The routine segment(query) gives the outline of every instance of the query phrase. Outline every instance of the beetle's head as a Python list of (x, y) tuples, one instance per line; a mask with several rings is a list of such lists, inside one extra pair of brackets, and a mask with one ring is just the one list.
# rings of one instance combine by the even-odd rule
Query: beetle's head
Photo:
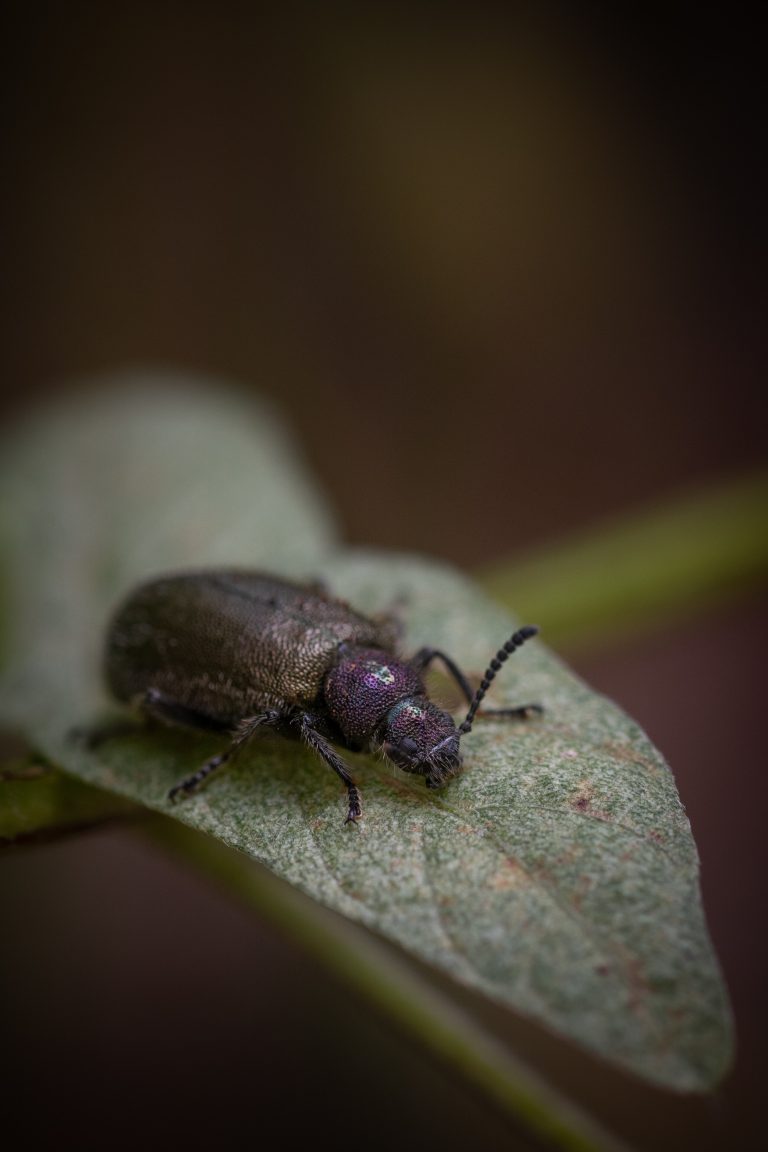
[(459, 734), (451, 716), (422, 696), (414, 696), (399, 702), (387, 713), (380, 736), (382, 751), (402, 770), (424, 776), (426, 787), (439, 788), (461, 770), (461, 756), (459, 750)]
[[(426, 787), (439, 788), (461, 770), (460, 739), (471, 731), (476, 713), (492, 681), (507, 658), (539, 631), (536, 626), (526, 625), (514, 633), (492, 660), (477, 691), (472, 699), (465, 718), (457, 728), (451, 716), (434, 705), (425, 696), (418, 694), (402, 698), (391, 707), (373, 741), (380, 744), (385, 754), (404, 771), (424, 775)], [(519, 714), (521, 709), (512, 709), (512, 714)]]

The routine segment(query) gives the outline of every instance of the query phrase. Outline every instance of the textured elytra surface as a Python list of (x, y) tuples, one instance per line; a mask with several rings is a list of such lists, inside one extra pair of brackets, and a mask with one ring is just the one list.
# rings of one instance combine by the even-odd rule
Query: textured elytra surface
[[(269, 737), (257, 741), (202, 793), (172, 808), (167, 789), (222, 746), (220, 739), (170, 731), (137, 731), (90, 752), (66, 739), (69, 730), (102, 714), (105, 702), (93, 667), (110, 604), (136, 575), (135, 549), (123, 560), (123, 540), (141, 536), (135, 507), (119, 504), (132, 526), (124, 530), (108, 511), (112, 501), (107, 471), (66, 484), (99, 492), (104, 506), (91, 526), (77, 523), (77, 508), (57, 504), (63, 522), (51, 529), (45, 469), (19, 520), (10, 500), (4, 506), (5, 571), (10, 610), (2, 691), (3, 711), (52, 759), (77, 775), (205, 830), (256, 858), (315, 898), (368, 926), (460, 981), (652, 1080), (682, 1089), (700, 1089), (717, 1081), (729, 1056), (729, 1012), (701, 910), (695, 845), (669, 769), (633, 722), (571, 675), (537, 640), (515, 655), (494, 684), (492, 704), (542, 703), (546, 714), (533, 722), (480, 721), (463, 743), (466, 771), (442, 792), (431, 792), (380, 760), (346, 754), (363, 792), (364, 817), (358, 826), (344, 826), (345, 794), (331, 771), (301, 747)], [(323, 577), (333, 590), (367, 613), (396, 606), (403, 619), (407, 652), (428, 643), (445, 649), (470, 673), (479, 674), (514, 625), (457, 574), (423, 561), (372, 554), (329, 557), (330, 535), (318, 531), (300, 558), (291, 539), (282, 565), (280, 532), (269, 541), (275, 568)], [(223, 500), (220, 513), (202, 526), (193, 564), (248, 561), (204, 541), (205, 531), (223, 527), (227, 539), (264, 539), (246, 510)], [(288, 458), (270, 461), (274, 499), (294, 493), (282, 506), (281, 527), (289, 535), (307, 523), (300, 484)], [(57, 481), (82, 465), (64, 441), (51, 474)], [(196, 470), (223, 445), (198, 438), (186, 458)], [(120, 492), (133, 473), (124, 459), (113, 470)], [(188, 550), (162, 557), (170, 568), (193, 563)], [(26, 582), (24, 565), (43, 551), (47, 562)], [(33, 622), (22, 653), (14, 621)], [(180, 467), (168, 483), (168, 500), (185, 471)], [(254, 547), (253, 564), (264, 568), (267, 559)], [(106, 459), (121, 455), (121, 443), (113, 443)], [(18, 462), (3, 486), (19, 480)], [(226, 519), (240, 517), (240, 533)], [(145, 445), (144, 468), (154, 455)], [(129, 461), (141, 438), (129, 443)]]
[(251, 570), (215, 568), (143, 582), (118, 611), (109, 628), (106, 664), (108, 684), (118, 699), (130, 702), (152, 689), (182, 705), (198, 710), (215, 720), (233, 722), (272, 707), (310, 707), (322, 693), (325, 676), (335, 659), (339, 643), (384, 645), (386, 629), (353, 611), (344, 603), (318, 592), (314, 587), (276, 579)]
[(334, 540), (333, 517), (300, 462), (284, 424), (269, 406), (196, 380), (159, 373), (93, 379), (82, 393), (62, 400), (7, 431), (0, 446), (0, 699), (6, 723), (25, 717), (34, 698), (68, 698), (71, 708), (87, 707), (100, 693), (103, 637), (115, 606), (138, 582), (158, 573), (201, 566), (265, 566), (277, 558), (282, 575), (303, 575), (316, 557), (325, 554)]

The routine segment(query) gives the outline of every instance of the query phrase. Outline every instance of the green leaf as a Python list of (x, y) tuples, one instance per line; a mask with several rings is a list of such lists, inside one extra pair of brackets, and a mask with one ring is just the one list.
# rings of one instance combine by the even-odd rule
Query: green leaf
[[(508, 616), (456, 573), (425, 561), (367, 553), (328, 555), (329, 538), (316, 530), (325, 520), (313, 497), (306, 513), (298, 487), (282, 483), (288, 460), (271, 461), (270, 499), (258, 508), (233, 501), (230, 473), (215, 473), (211, 461), (230, 456), (225, 443), (204, 436), (186, 459), (209, 477), (211, 518), (177, 557), (164, 538), (162, 558), (141, 543), (143, 509), (116, 495), (108, 473), (129, 487), (173, 447), (161, 436), (151, 451), (138, 425), (155, 417), (147, 401), (126, 444), (113, 441), (98, 467), (75, 454), (70, 490), (99, 494), (95, 530), (70, 521), (68, 531), (51, 530), (47, 502), (57, 496), (37, 480), (37, 499), (7, 506), (6, 535), (17, 558), (8, 568), (11, 610), (3, 710), (50, 759), (81, 778), (162, 811), (247, 853), (322, 903), (374, 930), (449, 976), (652, 1081), (681, 1090), (703, 1090), (720, 1078), (730, 1057), (730, 1013), (702, 915), (695, 845), (669, 769), (635, 723), (577, 679), (536, 640), (517, 653), (494, 685), (494, 704), (540, 702), (546, 709), (541, 721), (480, 721), (464, 742), (466, 771), (443, 792), (435, 794), (378, 759), (347, 754), (364, 795), (364, 821), (344, 827), (345, 796), (334, 774), (301, 747), (270, 738), (258, 741), (201, 793), (171, 808), (167, 789), (201, 763), (222, 742), (181, 732), (136, 731), (89, 751), (67, 737), (71, 726), (90, 722), (105, 707), (94, 671), (107, 604), (143, 569), (232, 561), (321, 575), (343, 596), (372, 613), (396, 605), (405, 622), (406, 651), (427, 643), (446, 649), (467, 671), (478, 674), (514, 627)], [(5, 481), (32, 474), (29, 452), (63, 488), (73, 455), (68, 437), (47, 435), (48, 457), (31, 430)], [(152, 491), (156, 517), (168, 524), (167, 508), (186, 490), (187, 474), (178, 466)], [(205, 541), (207, 526), (242, 546), (236, 557)], [(301, 521), (315, 530), (302, 556), (295, 536)], [(261, 514), (280, 524), (265, 552)], [(217, 481), (226, 481), (219, 501), (214, 494)]]

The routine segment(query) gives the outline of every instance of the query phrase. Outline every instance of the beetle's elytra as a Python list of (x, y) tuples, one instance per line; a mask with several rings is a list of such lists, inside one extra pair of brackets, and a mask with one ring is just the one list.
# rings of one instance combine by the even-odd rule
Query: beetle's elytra
[[(302, 740), (336, 772), (348, 790), (347, 822), (361, 816), (360, 794), (345, 763), (332, 746), (380, 750), (404, 771), (423, 775), (427, 787), (438, 788), (461, 770), (460, 738), (469, 732), (488, 686), (507, 657), (538, 631), (534, 626), (523, 627), (497, 652), (474, 696), (466, 677), (445, 652), (425, 647), (405, 661), (395, 654), (397, 627), (391, 618), (368, 618), (314, 585), (305, 586), (253, 571), (210, 570), (160, 577), (138, 587), (118, 610), (109, 629), (106, 648), (106, 676), (113, 696), (167, 722), (230, 733), (228, 746), (169, 792), (171, 801), (189, 794), (258, 732), (268, 728)], [(441, 661), (471, 705), (465, 719), (457, 728), (451, 716), (430, 701), (421, 675), (434, 660)], [(495, 711), (496, 715), (526, 717), (541, 710), (536, 704)]]

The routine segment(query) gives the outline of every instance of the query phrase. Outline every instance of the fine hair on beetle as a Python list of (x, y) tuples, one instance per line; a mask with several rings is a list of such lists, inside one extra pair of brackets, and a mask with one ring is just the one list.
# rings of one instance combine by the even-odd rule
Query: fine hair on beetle
[[(230, 738), (227, 747), (169, 790), (170, 802), (188, 797), (256, 735), (269, 730), (304, 743), (335, 772), (347, 789), (347, 822), (356, 822), (363, 810), (359, 790), (336, 747), (378, 753), (405, 772), (422, 776), (428, 789), (441, 788), (461, 770), (460, 740), (470, 732), (477, 717), (490, 716), (525, 719), (542, 712), (537, 704), (479, 711), (490, 685), (507, 659), (539, 630), (530, 624), (516, 630), (492, 658), (476, 692), (454, 660), (438, 648), (424, 647), (407, 659), (395, 652), (397, 628), (390, 617), (367, 617), (316, 584), (302, 585), (257, 571), (213, 569), (162, 576), (139, 586), (117, 610), (108, 631), (105, 653), (105, 676), (115, 698), (170, 724), (216, 731)], [(431, 700), (422, 675), (437, 660), (463, 694), (469, 709), (459, 725)]]

